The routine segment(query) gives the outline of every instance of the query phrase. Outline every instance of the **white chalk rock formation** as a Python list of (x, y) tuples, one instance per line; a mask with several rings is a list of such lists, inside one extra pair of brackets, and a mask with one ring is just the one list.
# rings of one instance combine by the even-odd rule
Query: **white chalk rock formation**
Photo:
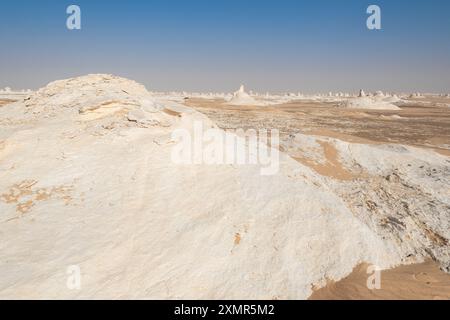
[[(364, 221), (384, 239), (396, 245), (402, 252), (403, 257), (413, 256), (436, 260), (444, 271), (450, 272), (450, 218), (449, 214), (450, 202), (450, 169), (448, 157), (439, 154), (432, 151), (408, 146), (396, 145), (371, 145), (345, 142), (337, 139), (297, 134), (282, 142), (283, 149), (299, 159), (304, 159), (305, 163), (321, 163), (323, 167), (329, 161), (335, 161), (334, 169), (329, 172), (336, 174), (340, 172), (341, 176), (330, 178), (327, 184), (331, 189), (338, 193), (354, 214)], [(335, 150), (339, 157), (334, 160), (327, 158), (324, 146)], [(362, 174), (366, 177), (363, 179), (356, 178)]]
[[(192, 161), (180, 162), (178, 151), (183, 145), (190, 161), (190, 142), (198, 143), (203, 130), (216, 127), (206, 117), (175, 102), (153, 97), (143, 86), (133, 81), (109, 75), (89, 75), (82, 77), (53, 82), (24, 101), (0, 109), (0, 253), (0, 298), (56, 298), (60, 299), (89, 298), (218, 299), (305, 299), (311, 294), (313, 285), (324, 285), (328, 279), (338, 280), (349, 274), (358, 263), (367, 262), (385, 268), (408, 261), (403, 249), (379, 236), (369, 222), (356, 216), (337, 189), (329, 188), (328, 180), (310, 168), (282, 153), (274, 161), (278, 170), (268, 177), (260, 172), (269, 165), (208, 165)], [(77, 290), (68, 290), (67, 272), (81, 271), (82, 286)], [(234, 98), (249, 101), (242, 87)], [(260, 146), (259, 152), (269, 152), (268, 146)]]
[(236, 91), (231, 99), (228, 103), (228, 104), (233, 105), (251, 105), (249, 106), (256, 105), (260, 105), (260, 103), (247, 93), (246, 94), (244, 85), (241, 85), (238, 91)]
[(339, 104), (338, 103), (338, 107), (354, 109), (363, 109), (384, 110), (400, 110), (402, 109), (391, 102), (387, 101), (382, 97), (358, 97), (356, 98), (352, 98), (345, 101)]

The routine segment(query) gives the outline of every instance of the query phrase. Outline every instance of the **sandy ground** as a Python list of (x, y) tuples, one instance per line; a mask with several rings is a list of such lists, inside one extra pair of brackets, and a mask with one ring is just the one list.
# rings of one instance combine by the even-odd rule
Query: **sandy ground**
[[(369, 144), (396, 143), (434, 150), (443, 155), (450, 156), (450, 109), (444, 105), (450, 103), (450, 99), (413, 99), (399, 111), (344, 109), (337, 108), (331, 103), (307, 102), (303, 101), (268, 107), (230, 106), (219, 100), (190, 99), (185, 104), (205, 114), (216, 122), (222, 129), (277, 128), (283, 136), (299, 133), (304, 133), (335, 138), (349, 142)], [(329, 282), (326, 287), (315, 291), (310, 299), (450, 299), (450, 275), (440, 270), (436, 263), (430, 261), (425, 263), (400, 267), (382, 272), (382, 289), (372, 291), (367, 288), (367, 265), (361, 265), (355, 268), (354, 272), (346, 278), (336, 283)], [(332, 146), (326, 144), (321, 146), (324, 150), (326, 166), (302, 158), (294, 157), (298, 161), (314, 169), (319, 174), (342, 180), (352, 179), (353, 175), (340, 165)]]
[(4, 105), (8, 104), (15, 101), (9, 100), (0, 99), (0, 107)]
[(363, 264), (356, 267), (352, 274), (337, 283), (330, 282), (327, 286), (314, 292), (310, 299), (315, 300), (391, 300), (399, 299), (422, 300), (450, 299), (450, 275), (443, 272), (437, 267), (435, 263), (429, 261), (425, 263), (399, 267), (394, 269), (381, 272), (381, 288), (378, 290), (369, 290), (367, 286), (367, 280), (370, 275), (366, 273), (368, 266)]
[(335, 108), (332, 103), (324, 103), (301, 101), (275, 106), (265, 107), (229, 106), (220, 101), (196, 99), (189, 99), (186, 104), (204, 113), (225, 129), (244, 128), (278, 128), (282, 134), (304, 133), (329, 136), (352, 142), (361, 141), (365, 143), (395, 143), (434, 149), (442, 154), (450, 156), (450, 108), (440, 104), (450, 103), (450, 99), (411, 101), (399, 111), (391, 111)]

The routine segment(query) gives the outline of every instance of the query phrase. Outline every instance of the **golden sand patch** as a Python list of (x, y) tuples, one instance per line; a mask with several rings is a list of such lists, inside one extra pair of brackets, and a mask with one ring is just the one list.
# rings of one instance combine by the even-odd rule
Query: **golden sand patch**
[(0, 100), (0, 107), (1, 107), (3, 106), (14, 102), (14, 100)]
[(127, 109), (121, 106), (111, 107), (113, 106), (109, 107), (108, 107), (96, 109), (88, 112), (82, 113), (81, 113), (83, 121), (90, 121), (103, 119), (107, 117), (114, 116), (124, 116), (128, 113)]
[(22, 214), (26, 213), (31, 210), (31, 209), (34, 205), (34, 202), (32, 200), (28, 200), (28, 201), (21, 203), (18, 204), (17, 207), (16, 211), (20, 212)]
[(450, 150), (446, 149), (438, 148), (431, 148), (431, 149), (440, 154), (444, 156), (450, 157)]
[(450, 142), (447, 137), (443, 137), (437, 136), (436, 137), (432, 137), (428, 139), (428, 142), (433, 145), (437, 146), (440, 145), (446, 145), (450, 144)]
[(16, 211), (21, 214), (24, 214), (30, 211), (36, 202), (46, 201), (52, 199), (58, 199), (62, 201), (68, 206), (72, 200), (71, 193), (74, 186), (59, 186), (48, 188), (32, 188), (37, 184), (37, 180), (24, 180), (22, 182), (12, 185), (6, 193), (0, 195), (0, 200), (8, 204), (16, 204)]
[(15, 203), (19, 202), (20, 199), (26, 196), (30, 196), (34, 192), (32, 192), (31, 188), (38, 182), (34, 180), (25, 180), (21, 182), (10, 187), (9, 192), (4, 194), (0, 195), (0, 199), (6, 203), (8, 204)]
[(175, 111), (170, 109), (164, 108), (162, 111), (167, 114), (172, 116), (181, 117), (181, 113)]
[(233, 253), (234, 249), (241, 244), (243, 237), (247, 234), (249, 229), (249, 225), (247, 224), (243, 224), (245, 225), (237, 226), (236, 225), (233, 227), (237, 228), (238, 232), (235, 232), (234, 236), (233, 245), (234, 245), (232, 249), (231, 248), (231, 253)]
[(329, 177), (340, 180), (351, 180), (357, 178), (357, 176), (348, 170), (340, 163), (337, 149), (333, 145), (328, 142), (324, 141), (317, 141), (320, 145), (322, 147), (325, 159), (325, 163), (319, 163), (313, 160), (309, 159), (305, 157), (294, 157), (294, 159), (303, 164), (309, 167), (321, 175)]
[[(308, 134), (318, 136), (328, 137), (336, 139), (350, 143), (354, 143), (374, 145), (378, 145), (385, 144), (385, 142), (376, 141), (356, 136), (337, 132), (325, 129), (309, 131)], [(436, 146), (431, 146), (417, 145), (413, 143), (406, 144), (404, 145), (408, 145), (419, 148), (432, 150), (440, 154), (445, 156), (450, 157), (450, 150), (438, 146), (436, 145), (443, 144), (448, 142), (445, 137), (437, 137), (429, 139), (429, 143)]]
[(235, 234), (234, 245), (236, 245), (236, 246), (240, 244), (241, 240), (241, 236), (240, 233), (237, 233)]
[(450, 275), (440, 270), (437, 264), (431, 261), (424, 262), (426, 263), (403, 266), (381, 272), (381, 288), (378, 290), (370, 290), (367, 286), (367, 281), (370, 274), (367, 273), (368, 265), (364, 264), (358, 265), (349, 276), (337, 282), (329, 281), (326, 287), (315, 291), (309, 299), (312, 300), (392, 300), (396, 299), (409, 300), (423, 300), (450, 299)]

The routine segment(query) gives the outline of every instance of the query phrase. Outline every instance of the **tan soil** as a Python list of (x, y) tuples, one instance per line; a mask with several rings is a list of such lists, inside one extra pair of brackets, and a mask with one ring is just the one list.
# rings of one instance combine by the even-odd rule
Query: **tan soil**
[[(305, 133), (339, 138), (345, 141), (361, 143), (397, 143), (435, 150), (443, 155), (450, 156), (450, 108), (438, 106), (423, 106), (414, 100), (398, 111), (346, 109), (337, 108), (331, 103), (306, 102), (300, 101), (274, 106), (265, 107), (245, 106), (228, 106), (220, 100), (188, 99), (185, 104), (205, 114), (217, 123), (222, 129), (251, 128), (270, 128), (279, 129), (281, 134)], [(395, 115), (400, 116), (400, 119), (391, 117)], [(450, 102), (450, 98), (444, 101)], [(427, 101), (423, 99), (419, 101)]]
[(323, 149), (324, 156), (325, 156), (326, 163), (318, 163), (306, 158), (294, 157), (294, 159), (303, 164), (311, 168), (315, 171), (321, 175), (331, 177), (335, 179), (342, 180), (351, 180), (356, 178), (356, 176), (345, 168), (343, 167), (338, 158), (338, 152), (334, 146), (324, 141), (320, 141), (319, 143)]
[(351, 274), (343, 280), (336, 282), (330, 281), (327, 286), (314, 292), (309, 300), (395, 300), (399, 299), (404, 300), (446, 300), (450, 299), (450, 275), (440, 270), (436, 263), (429, 261), (424, 263), (399, 267), (381, 272), (381, 288), (378, 290), (372, 290), (368, 289), (367, 284), (368, 278), (372, 275), (367, 273), (368, 264), (364, 264), (357, 266)]
[(13, 100), (6, 100), (0, 99), (0, 107), (1, 107), (7, 104), (14, 102)]

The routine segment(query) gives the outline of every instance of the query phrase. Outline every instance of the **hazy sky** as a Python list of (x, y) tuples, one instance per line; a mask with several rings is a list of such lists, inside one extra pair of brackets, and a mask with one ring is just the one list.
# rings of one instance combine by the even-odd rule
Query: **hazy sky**
[[(137, 80), (153, 90), (233, 91), (242, 83), (257, 91), (298, 91), (302, 92), (355, 91), (360, 88), (375, 90), (450, 92), (450, 0), (308, 0), (109, 0), (1, 0), (0, 5), (0, 87), (10, 86), (14, 88), (39, 88), (54, 80), (91, 73), (111, 73)], [(66, 7), (71, 4), (80, 5), (82, 13), (82, 30), (72, 32), (66, 28)], [(378, 4), (382, 10), (382, 31), (369, 31), (366, 26), (366, 9), (371, 4)]]

